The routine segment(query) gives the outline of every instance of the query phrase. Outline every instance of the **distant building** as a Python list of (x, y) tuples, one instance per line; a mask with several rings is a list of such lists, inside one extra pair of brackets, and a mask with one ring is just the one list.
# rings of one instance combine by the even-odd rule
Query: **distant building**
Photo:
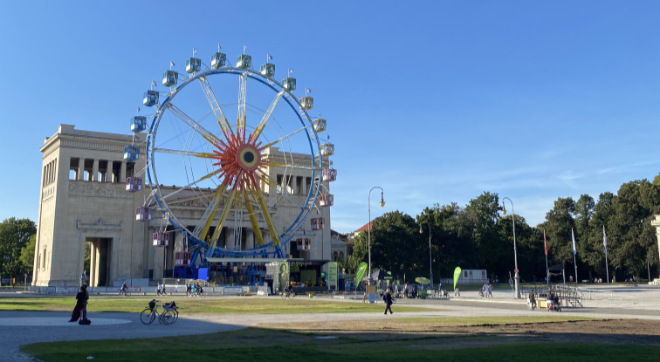
[(348, 234), (342, 234), (335, 231), (331, 229), (331, 237), (332, 261), (341, 261), (345, 265), (348, 259), (348, 255), (352, 249), (353, 242), (352, 241)]
[[(149, 210), (141, 209), (152, 190), (140, 177), (140, 184), (126, 185), (129, 178), (135, 181), (146, 166), (145, 149), (133, 163), (124, 160), (124, 146), (132, 144), (134, 136), (78, 130), (74, 126), (61, 124), (56, 133), (45, 139), (41, 150), (43, 157), (37, 237), (32, 281), (34, 286), (78, 286), (83, 278), (90, 286), (111, 286), (128, 279), (136, 281), (133, 285), (150, 282), (172, 276), (174, 266), (178, 263), (177, 257), (185, 248), (184, 238), (163, 217), (156, 205)], [(346, 257), (345, 243), (340, 234), (330, 231), (330, 207), (315, 207), (314, 218), (322, 220), (322, 227), (307, 220), (286, 247), (287, 257), (315, 260), (335, 260), (334, 255)], [(273, 174), (269, 176), (281, 184), (274, 191), (263, 185), (262, 191), (267, 202), (274, 196), (294, 197), (310, 187), (312, 180), (297, 175), (293, 184)], [(237, 245), (234, 239), (235, 233), (225, 228), (240, 229), (240, 220), (227, 220), (223, 227), (218, 246), (225, 247), (251, 248), (255, 246), (255, 237), (250, 227), (243, 229)], [(179, 190), (178, 201), (168, 202), (182, 222), (194, 225), (204, 211), (202, 207), (186, 197), (186, 191)], [(273, 210), (274, 223), (281, 225), (280, 219), (296, 212), (294, 204), (279, 203)], [(166, 246), (154, 246), (153, 233), (166, 229)], [(270, 241), (263, 219), (258, 219), (258, 224), (266, 242)], [(154, 217), (140, 221), (140, 212), (150, 212)], [(86, 270), (84, 265), (85, 253), (89, 253), (90, 267)], [(277, 148), (270, 148), (269, 155), (277, 157)], [(145, 134), (137, 134), (140, 143), (144, 141)], [(138, 187), (134, 192), (128, 192), (126, 187)], [(312, 155), (295, 155), (309, 160)], [(212, 195), (213, 190), (197, 190)], [(324, 190), (329, 190), (329, 185), (324, 182)], [(302, 167), (299, 175), (306, 174)]]

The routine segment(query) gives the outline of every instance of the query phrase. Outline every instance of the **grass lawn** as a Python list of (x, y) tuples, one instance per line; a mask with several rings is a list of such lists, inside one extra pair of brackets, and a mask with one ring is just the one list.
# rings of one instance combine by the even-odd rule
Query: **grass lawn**
[(660, 347), (645, 346), (562, 343), (537, 343), (501, 344), (495, 336), (467, 336), (399, 335), (385, 338), (381, 333), (357, 338), (346, 336), (324, 336), (256, 328), (248, 328), (237, 331), (191, 336), (113, 341), (86, 341), (47, 343), (39, 343), (25, 346), (21, 349), (42, 361), (69, 361), (84, 360), (91, 355), (95, 360), (130, 361), (202, 361), (207, 360), (246, 361), (354, 361), (487, 361), (528, 362), (532, 360), (583, 361), (603, 362), (629, 360), (633, 355), (635, 361), (656, 361)]
[[(564, 343), (544, 343), (540, 340), (524, 336), (515, 338), (489, 334), (467, 335), (451, 335), (435, 333), (435, 327), (447, 325), (497, 325), (587, 320), (591, 318), (572, 317), (566, 313), (524, 317), (459, 317), (402, 318), (392, 319), (388, 323), (396, 323), (397, 331), (380, 321), (336, 321), (338, 328), (327, 331), (301, 328), (297, 325), (273, 325), (268, 328), (248, 328), (230, 332), (178, 337), (44, 343), (22, 346), (21, 350), (42, 361), (67, 361), (84, 360), (91, 356), (94, 360), (131, 361), (263, 360), (274, 361), (374, 361), (491, 361), (570, 360), (605, 362), (627, 360), (634, 356), (635, 361), (656, 361), (660, 351), (660, 347), (644, 345)], [(254, 297), (190, 298), (168, 296), (160, 299), (164, 301), (176, 300), (182, 314), (241, 314), (382, 312), (383, 304), (349, 303), (320, 299), (298, 298), (287, 300), (276, 297), (264, 298)], [(0, 298), (0, 310), (12, 310), (69, 311), (75, 302), (73, 296), (60, 297), (12, 298)], [(89, 307), (91, 311), (139, 312), (153, 297), (115, 297), (91, 296)], [(429, 309), (397, 305), (397, 311), (421, 311)]]
[[(179, 308), (180, 313), (192, 315), (197, 314), (290, 314), (315, 313), (342, 313), (382, 311), (384, 307), (382, 303), (378, 304), (342, 302), (319, 298), (313, 299), (303, 297), (290, 299), (282, 299), (278, 297), (221, 297), (191, 298), (183, 296), (163, 296), (157, 298), (163, 302), (175, 301)], [(0, 310), (17, 311), (70, 311), (75, 304), (75, 296), (61, 296), (57, 297), (9, 298), (0, 298)], [(135, 297), (93, 296), (89, 298), (88, 311), (93, 312), (141, 312), (154, 297), (150, 296)], [(396, 306), (402, 311), (422, 311), (430, 309), (410, 306)]]

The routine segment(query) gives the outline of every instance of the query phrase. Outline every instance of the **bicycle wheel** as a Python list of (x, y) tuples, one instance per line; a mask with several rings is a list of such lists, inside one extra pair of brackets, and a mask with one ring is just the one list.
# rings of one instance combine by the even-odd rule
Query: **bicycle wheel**
[(161, 322), (166, 325), (174, 323), (176, 320), (176, 314), (174, 310), (168, 309), (161, 316)]
[(145, 308), (141, 313), (140, 315), (140, 319), (142, 323), (147, 325), (152, 323), (155, 319), (155, 315), (154, 314), (150, 308)]

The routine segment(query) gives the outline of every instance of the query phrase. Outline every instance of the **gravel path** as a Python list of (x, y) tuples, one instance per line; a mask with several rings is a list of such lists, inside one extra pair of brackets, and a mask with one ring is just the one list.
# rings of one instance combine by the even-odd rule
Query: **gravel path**
[(19, 345), (41, 342), (69, 341), (74, 340), (125, 339), (201, 334), (233, 330), (243, 328), (243, 326), (192, 319), (181, 317), (174, 325), (163, 325), (156, 322), (150, 325), (141, 324), (138, 313), (99, 313), (89, 312), (88, 316), (93, 323), (88, 326), (82, 326), (75, 323), (68, 323), (71, 312), (6, 312), (2, 311), (0, 315), (0, 338), (3, 342), (0, 346), (0, 360), (5, 361), (30, 360), (29, 357), (19, 352)]

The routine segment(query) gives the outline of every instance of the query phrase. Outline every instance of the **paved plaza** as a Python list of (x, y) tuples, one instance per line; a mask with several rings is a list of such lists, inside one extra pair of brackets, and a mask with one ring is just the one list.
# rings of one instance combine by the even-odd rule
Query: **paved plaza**
[[(476, 292), (462, 292), (460, 297), (445, 299), (428, 299), (424, 300), (398, 299), (394, 307), (395, 313), (385, 318), (381, 312), (359, 313), (265, 314), (237, 315), (201, 315), (187, 316), (183, 313), (175, 325), (144, 325), (140, 322), (138, 313), (96, 313), (90, 308), (89, 317), (92, 321), (92, 326), (80, 326), (76, 323), (67, 323), (71, 312), (42, 312), (6, 311), (0, 312), (0, 336), (3, 342), (0, 346), (0, 361), (28, 360), (19, 351), (19, 345), (40, 342), (103, 339), (125, 339), (213, 333), (272, 323), (279, 324), (283, 321), (314, 322), (345, 320), (361, 321), (387, 318), (481, 316), (530, 316), (549, 312), (542, 310), (531, 311), (527, 306), (525, 299), (515, 300), (510, 292), (495, 291), (493, 299), (482, 299)], [(589, 285), (581, 288), (583, 299), (583, 308), (564, 308), (562, 313), (570, 315), (614, 319), (645, 319), (660, 320), (660, 286), (629, 286)], [(398, 312), (395, 307), (404, 305), (425, 307), (431, 310), (419, 312)], [(360, 303), (361, 299), (334, 299), (338, 302)], [(0, 292), (0, 298), (9, 296)], [(221, 298), (246, 298), (242, 297), (216, 297)]]

